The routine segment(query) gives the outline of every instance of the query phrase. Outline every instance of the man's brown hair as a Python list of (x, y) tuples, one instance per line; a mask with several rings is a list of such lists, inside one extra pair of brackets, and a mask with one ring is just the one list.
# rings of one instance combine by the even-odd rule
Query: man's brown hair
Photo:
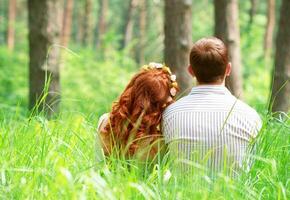
[(228, 62), (228, 54), (227, 49), (224, 43), (220, 39), (213, 37), (203, 38), (197, 41), (193, 46), (190, 53), (190, 63), (198, 82), (203, 83), (211, 83), (219, 81), (222, 81), (225, 75)]

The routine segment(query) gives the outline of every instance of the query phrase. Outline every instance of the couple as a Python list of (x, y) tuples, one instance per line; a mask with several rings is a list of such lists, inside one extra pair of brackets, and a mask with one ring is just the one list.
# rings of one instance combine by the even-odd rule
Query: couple
[(170, 156), (174, 154), (180, 159), (196, 162), (206, 159), (206, 165), (215, 172), (223, 169), (225, 163), (235, 169), (241, 167), (248, 146), (251, 140), (256, 137), (262, 125), (261, 120), (256, 111), (232, 95), (225, 85), (225, 78), (231, 74), (231, 63), (229, 63), (227, 49), (223, 42), (216, 38), (212, 37), (201, 39), (194, 44), (189, 56), (190, 64), (187, 71), (197, 80), (197, 86), (192, 88), (191, 92), (186, 96), (176, 101), (175, 99), (178, 88), (175, 76), (171, 74), (170, 69), (161, 64), (153, 63), (144, 66), (131, 80), (117, 102), (113, 106), (111, 112), (102, 116), (99, 121), (98, 131), (105, 156), (122, 152), (125, 157), (152, 158), (168, 148)]

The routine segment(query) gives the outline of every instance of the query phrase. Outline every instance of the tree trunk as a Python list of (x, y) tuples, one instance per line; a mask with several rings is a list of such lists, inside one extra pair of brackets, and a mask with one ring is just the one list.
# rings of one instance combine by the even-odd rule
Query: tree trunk
[(127, 14), (127, 18), (125, 24), (124, 36), (123, 41), (122, 48), (125, 48), (130, 42), (132, 38), (133, 28), (133, 20), (134, 12), (136, 8), (138, 1), (139, 0), (130, 0), (129, 3)]
[(226, 81), (227, 86), (236, 97), (242, 98), (243, 93), (242, 72), (241, 60), (240, 49), (240, 38), (238, 10), (238, 4), (237, 0), (214, 0), (215, 14), (215, 36), (219, 38), (224, 41), (228, 49), (230, 61), (232, 64), (232, 71), (230, 77)]
[(73, 0), (66, 0), (65, 8), (63, 18), (62, 34), (61, 43), (63, 46), (67, 46), (69, 42), (71, 33), (72, 18), (73, 4)]
[(90, 44), (92, 40), (92, 8), (93, 4), (92, 0), (85, 0), (84, 18), (83, 19), (83, 33), (82, 44), (86, 46)]
[(76, 1), (74, 0), (73, 12), (72, 33), (72, 40), (77, 44), (82, 44), (83, 32), (83, 17), (84, 9), (79, 9), (82, 8), (83, 3), (79, 1)]
[(108, 9), (108, 0), (100, 0), (99, 18), (98, 19), (98, 33), (97, 44), (97, 48), (103, 48), (103, 44), (104, 34), (105, 36), (107, 26), (106, 21)]
[(164, 57), (166, 65), (168, 65), (177, 76), (177, 80), (179, 84), (182, 94), (190, 90), (192, 86), (192, 79), (187, 72), (187, 68), (189, 64), (189, 57), (190, 49), (192, 44), (191, 35), (191, 26), (192, 28), (191, 20), (192, 16), (191, 12), (192, 0), (165, 0), (165, 25), (164, 29), (165, 33), (165, 42)]
[(275, 24), (275, 0), (268, 0), (267, 11), (267, 22), (265, 34), (264, 41), (264, 54), (265, 58), (268, 58), (270, 56), (272, 48), (273, 40), (273, 35)]
[(256, 13), (258, 4), (258, 0), (251, 0), (251, 7), (249, 13), (249, 25), (252, 25), (254, 18), (254, 17)]
[(290, 106), (290, 48), (290, 11), (289, 13), (290, 7), (290, 0), (283, 0), (281, 6), (279, 26), (276, 41), (275, 67), (273, 73), (273, 78), (271, 98), (271, 103), (273, 103), (272, 110), (273, 112), (280, 111), (289, 112)]
[(7, 44), (7, 36), (6, 38), (7, 31), (7, 27), (5, 22), (7, 21), (7, 14), (8, 6), (6, 1), (0, 1), (0, 44)]
[(145, 64), (145, 59), (144, 50), (146, 41), (145, 40), (146, 29), (147, 13), (147, 0), (139, 0), (140, 13), (139, 20), (139, 40), (138, 57), (138, 63), (141, 64)]
[(15, 37), (15, 26), (16, 8), (16, 0), (9, 0), (8, 20), (7, 38), (7, 46), (9, 50), (13, 50), (14, 49)]
[(62, 17), (60, 16), (61, 12), (62, 0), (28, 0), (29, 22), (29, 54), (30, 58), (29, 63), (29, 108), (39, 111), (44, 111), (49, 117), (58, 110), (59, 100), (60, 102), (59, 62), (60, 48), (51, 46), (54, 44), (58, 44), (60, 40), (61, 21)]

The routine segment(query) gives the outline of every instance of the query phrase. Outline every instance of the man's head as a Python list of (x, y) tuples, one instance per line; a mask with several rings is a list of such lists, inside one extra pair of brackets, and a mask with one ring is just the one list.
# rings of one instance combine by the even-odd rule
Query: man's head
[(199, 84), (223, 84), (226, 76), (230, 75), (231, 68), (231, 64), (229, 62), (227, 49), (224, 43), (220, 40), (214, 37), (208, 38), (203, 38), (197, 41), (193, 46), (190, 53), (190, 61), (189, 72), (194, 76), (195, 76)]

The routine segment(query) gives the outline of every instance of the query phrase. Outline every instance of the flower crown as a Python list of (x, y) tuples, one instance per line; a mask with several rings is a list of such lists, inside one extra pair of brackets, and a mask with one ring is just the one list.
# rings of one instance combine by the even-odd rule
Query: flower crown
[(170, 93), (172, 97), (175, 97), (177, 93), (178, 89), (178, 83), (176, 81), (176, 75), (172, 74), (171, 70), (170, 69), (170, 68), (165, 65), (164, 64), (151, 62), (151, 63), (147, 64), (149, 65), (145, 65), (141, 68), (146, 71), (154, 69), (159, 69), (165, 71), (170, 76), (171, 84)]

